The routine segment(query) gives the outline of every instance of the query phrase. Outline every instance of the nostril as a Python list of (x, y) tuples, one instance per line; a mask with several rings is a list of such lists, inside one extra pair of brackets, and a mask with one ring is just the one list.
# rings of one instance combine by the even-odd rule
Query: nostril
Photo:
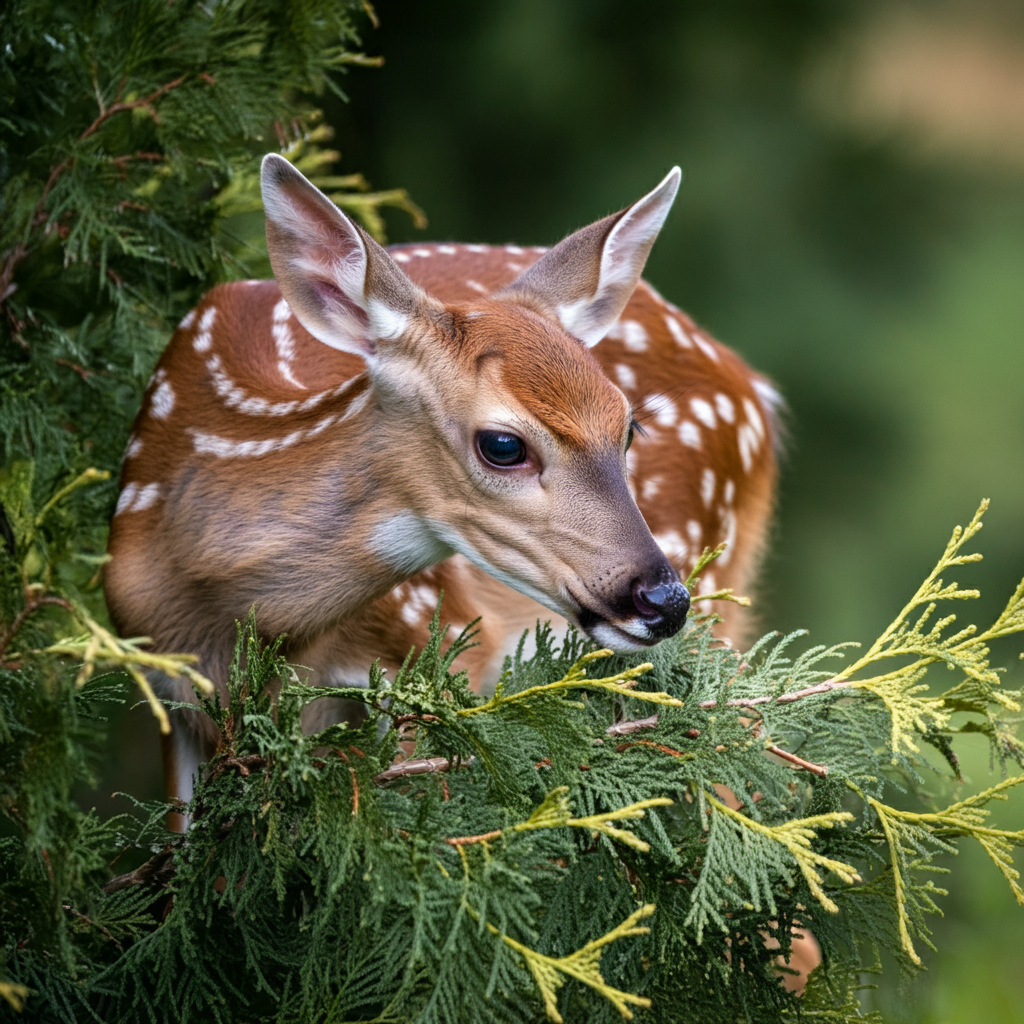
[(645, 588), (639, 581), (632, 588), (633, 601), (639, 613), (646, 618), (658, 618), (681, 624), (690, 608), (690, 594), (681, 582), (676, 581)]

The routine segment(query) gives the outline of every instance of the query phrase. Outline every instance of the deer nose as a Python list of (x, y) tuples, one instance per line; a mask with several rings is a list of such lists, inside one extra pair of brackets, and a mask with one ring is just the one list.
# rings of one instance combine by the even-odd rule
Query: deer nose
[(639, 580), (634, 584), (632, 590), (633, 603), (651, 633), (659, 639), (664, 639), (677, 633), (684, 623), (690, 606), (690, 596), (688, 590), (680, 581), (676, 581), (647, 586)]

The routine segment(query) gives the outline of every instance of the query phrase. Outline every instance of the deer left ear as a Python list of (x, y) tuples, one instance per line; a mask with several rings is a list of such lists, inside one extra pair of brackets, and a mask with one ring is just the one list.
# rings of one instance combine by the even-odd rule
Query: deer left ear
[(674, 167), (658, 186), (631, 206), (569, 235), (494, 297), (535, 307), (559, 321), (564, 328), (591, 347), (601, 340), (618, 318), (641, 277), (648, 255), (674, 201), (681, 178), (680, 168)]

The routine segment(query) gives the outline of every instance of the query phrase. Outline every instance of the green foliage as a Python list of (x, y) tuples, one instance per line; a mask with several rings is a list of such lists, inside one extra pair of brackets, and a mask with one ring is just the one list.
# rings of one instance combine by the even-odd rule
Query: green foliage
[[(417, 215), (402, 192), (367, 194), (358, 176), (333, 177), (326, 133), (305, 95), (337, 87), (336, 72), (365, 59), (349, 51), (356, 3), (128, 0), (78, 4), (13, 0), (0, 13), (0, 366), (0, 858), (0, 1020), (613, 1021), (858, 1020), (856, 985), (861, 950), (891, 949), (911, 971), (943, 893), (931, 879), (962, 838), (977, 840), (1021, 899), (1012, 853), (1024, 834), (987, 827), (987, 806), (1023, 777), (953, 800), (959, 735), (982, 732), (1002, 766), (1022, 760), (1010, 717), (1019, 702), (988, 666), (988, 641), (1022, 628), (1022, 588), (990, 630), (951, 634), (910, 613), (964, 593), (938, 583), (980, 521), (955, 536), (935, 572), (876, 645), (840, 675), (824, 667), (843, 647), (791, 653), (797, 636), (767, 637), (744, 657), (714, 640), (708, 618), (650, 653), (650, 665), (593, 651), (574, 633), (561, 644), (541, 625), (533, 658), (516, 655), (493, 698), (476, 696), (456, 666), (469, 634), (445, 646), (443, 629), (390, 680), (376, 668), (364, 688), (313, 692), (243, 623), (227, 701), (203, 700), (222, 742), (196, 793), (188, 837), (164, 831), (164, 805), (138, 805), (109, 820), (80, 808), (74, 794), (95, 785), (106, 710), (141, 687), (160, 716), (143, 671), (185, 675), (204, 690), (186, 658), (146, 650), (143, 638), (116, 638), (105, 628), (96, 586), (116, 464), (146, 376), (173, 323), (213, 281), (261, 270), (254, 242), (255, 155), (277, 143), (341, 203), (379, 231), (379, 206), (391, 203)], [(790, 950), (794, 923), (815, 933), (826, 957), (801, 1004), (781, 989), (776, 958)], [(301, 719), (311, 701), (357, 700), (366, 719), (304, 736)], [(941, 660), (955, 675), (945, 693), (920, 690), (925, 671)], [(955, 778), (943, 781), (921, 755), (926, 745), (939, 751)], [(872, 676), (880, 659), (900, 657), (895, 668)]]
[[(379, 205), (390, 202), (420, 216), (401, 192), (367, 195), (362, 178), (331, 176), (337, 153), (322, 146), (330, 134), (305, 96), (339, 90), (337, 75), (351, 65), (377, 63), (356, 52), (355, 17), (365, 6), (357, 0), (233, 0), (213, 5), (192, 0), (13, 0), (0, 10), (0, 368), (0, 459), (34, 459), (37, 495), (56, 491), (57, 481), (91, 466), (115, 469), (146, 379), (175, 322), (218, 280), (267, 272), (259, 222), (243, 215), (258, 206), (257, 157), (279, 147), (371, 228), (379, 232)], [(88, 499), (104, 506), (114, 494), (112, 482)]]
[[(219, 747), (195, 793), (187, 837), (162, 832), (158, 808), (143, 807), (106, 823), (71, 809), (65, 789), (42, 819), (21, 811), (26, 772), (8, 767), (3, 806), (17, 833), (0, 848), (3, 979), (24, 988), (34, 1019), (438, 1021), (645, 1020), (858, 1021), (856, 986), (862, 948), (894, 952), (908, 971), (921, 963), (913, 942), (928, 942), (927, 917), (945, 894), (931, 879), (962, 838), (980, 842), (1021, 900), (1012, 853), (1024, 844), (1024, 833), (989, 828), (986, 805), (1023, 781), (1023, 774), (948, 803), (955, 773), (934, 768), (919, 753), (923, 742), (948, 752), (970, 721), (985, 725), (997, 752), (1020, 763), (1020, 750), (1005, 743), (1017, 697), (973, 656), (953, 663), (956, 681), (919, 715), (921, 659), (949, 664), (952, 646), (939, 632), (900, 631), (906, 608), (880, 641), (842, 673), (824, 667), (843, 647), (789, 653), (796, 638), (770, 635), (744, 655), (714, 640), (711, 615), (653, 650), (650, 663), (594, 650), (572, 632), (561, 645), (539, 624), (533, 658), (510, 658), (497, 693), (486, 699), (472, 692), (457, 657), (472, 640), (471, 627), (446, 646), (438, 612), (427, 648), (409, 656), (393, 680), (375, 666), (366, 688), (312, 689), (258, 635), (253, 616), (240, 625), (227, 702), (215, 694), (201, 703), (220, 735)], [(68, 749), (87, 750), (88, 738), (74, 726), (104, 696), (102, 677), (83, 686), (5, 692), (4, 719), (22, 753), (46, 746), (43, 709), (53, 717), (48, 734), (78, 736)], [(793, 926), (814, 932), (825, 956), (803, 1004), (782, 989), (777, 958), (789, 953)], [(366, 717), (304, 735), (303, 712), (313, 701), (359, 701)], [(973, 557), (958, 553), (981, 522), (957, 533), (914, 602), (960, 598), (962, 591), (934, 583), (937, 573)], [(911, 668), (884, 689), (857, 675), (898, 642)], [(111, 880), (104, 860), (125, 849), (155, 854), (139, 868)], [(1019, 590), (995, 626), (978, 636), (1012, 631), (1022, 612)], [(958, 704), (965, 678), (978, 687), (969, 709)], [(44, 820), (45, 834), (34, 838), (24, 824)], [(88, 771), (82, 760), (64, 774)]]

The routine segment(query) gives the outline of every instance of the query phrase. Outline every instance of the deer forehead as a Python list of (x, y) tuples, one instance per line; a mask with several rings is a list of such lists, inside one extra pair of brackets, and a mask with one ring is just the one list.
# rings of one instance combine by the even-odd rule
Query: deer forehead
[(631, 412), (625, 395), (610, 381), (588, 348), (554, 322), (528, 309), (500, 302), (487, 302), (457, 312), (455, 338), (466, 381), (475, 386), (477, 408), (507, 408), (510, 416), (536, 421), (560, 443), (577, 451), (619, 447)]

